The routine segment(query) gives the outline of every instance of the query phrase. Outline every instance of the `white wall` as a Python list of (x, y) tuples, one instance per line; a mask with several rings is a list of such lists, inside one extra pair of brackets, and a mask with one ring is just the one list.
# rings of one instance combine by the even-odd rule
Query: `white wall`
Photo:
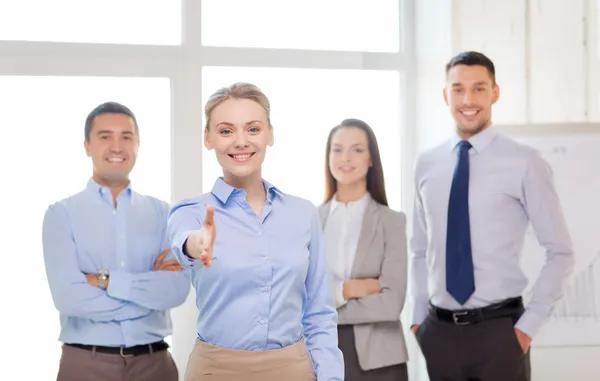
[[(494, 121), (499, 124), (525, 125), (535, 123), (587, 122), (600, 122), (600, 54), (598, 37), (600, 0), (562, 0), (510, 0), (494, 1), (472, 0), (418, 0), (415, 8), (416, 56), (416, 103), (414, 119), (418, 152), (443, 140), (451, 133), (452, 123), (441, 94), (444, 83), (444, 66), (453, 54), (466, 50), (481, 50), (495, 62), (501, 93), (500, 100), (494, 109)], [(562, 381), (566, 380), (593, 381), (600, 379), (600, 347), (562, 347), (558, 348), (533, 348), (532, 353), (532, 369), (533, 381)], [(411, 380), (427, 381), (421, 354), (411, 344)]]

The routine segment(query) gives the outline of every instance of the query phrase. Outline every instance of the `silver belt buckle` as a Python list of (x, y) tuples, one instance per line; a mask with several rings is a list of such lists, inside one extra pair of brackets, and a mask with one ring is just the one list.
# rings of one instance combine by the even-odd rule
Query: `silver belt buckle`
[(459, 312), (453, 312), (452, 314), (453, 320), (455, 325), (467, 325), (470, 323), (468, 322), (460, 322), (459, 319), (460, 316), (464, 316), (468, 314), (468, 312), (466, 311), (461, 311)]
[(121, 346), (120, 349), (120, 356), (124, 358), (134, 357), (132, 356), (134, 355), (128, 355), (124, 354), (124, 346)]

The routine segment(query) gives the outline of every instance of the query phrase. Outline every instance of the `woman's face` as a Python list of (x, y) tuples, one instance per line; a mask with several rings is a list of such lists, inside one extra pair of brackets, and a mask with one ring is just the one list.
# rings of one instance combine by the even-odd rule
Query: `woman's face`
[(231, 176), (239, 178), (243, 178), (257, 174), (261, 175), (261, 166), (264, 160), (267, 146), (273, 146), (273, 132), (270, 126), (265, 109), (254, 101), (246, 99), (228, 99), (215, 108), (210, 116), (209, 128), (205, 130), (205, 145), (207, 149), (215, 151), (217, 160), (222, 167), (225, 178)]
[(329, 159), (329, 166), (332, 174), (338, 184), (349, 185), (365, 181), (367, 173), (372, 164), (369, 149), (367, 134), (361, 129), (357, 127), (341, 127), (332, 135)]

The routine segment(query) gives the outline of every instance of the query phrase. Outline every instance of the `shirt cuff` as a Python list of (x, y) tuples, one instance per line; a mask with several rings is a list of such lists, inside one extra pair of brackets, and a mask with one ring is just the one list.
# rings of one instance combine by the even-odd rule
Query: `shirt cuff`
[(514, 326), (532, 339), (536, 335), (538, 331), (541, 327), (545, 319), (534, 312), (527, 309), (524, 313)]
[(106, 291), (108, 295), (114, 298), (127, 301), (130, 300), (132, 288), (133, 280), (133, 274), (126, 272), (120, 271), (110, 272), (109, 278), (108, 287)]
[(339, 308), (343, 306), (348, 302), (345, 298), (344, 300), (343, 291), (344, 281), (340, 281), (342, 282), (339, 282), (335, 290), (335, 298), (336, 308)]
[(429, 302), (426, 301), (422, 302), (415, 302), (412, 311), (412, 321), (411, 325), (419, 325), (423, 323), (429, 313), (428, 308), (428, 303)]
[(188, 238), (195, 230), (187, 230), (189, 231), (184, 231), (177, 234), (174, 239), (172, 245), (172, 250), (175, 257), (181, 265), (186, 268), (190, 268), (193, 267), (196, 260), (192, 258), (185, 254), (183, 250), (185, 243)]

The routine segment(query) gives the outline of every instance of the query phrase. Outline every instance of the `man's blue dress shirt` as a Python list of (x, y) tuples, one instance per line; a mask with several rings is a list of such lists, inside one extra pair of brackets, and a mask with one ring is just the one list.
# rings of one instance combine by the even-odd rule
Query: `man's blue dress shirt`
[[(43, 223), (43, 250), (48, 280), (54, 303), (60, 314), (61, 331), (59, 340), (65, 343), (73, 343), (106, 346), (132, 346), (159, 341), (173, 332), (169, 310), (183, 303), (188, 295), (190, 287), (190, 272), (152, 271), (156, 259), (161, 252), (170, 246), (166, 238), (166, 228), (169, 208), (168, 204), (155, 198), (138, 194), (128, 187), (119, 194), (115, 209), (110, 190), (90, 179), (85, 190), (50, 206), (46, 211)], [(94, 274), (103, 268), (110, 271), (109, 287), (105, 290), (88, 284), (85, 274)], [(165, 259), (174, 259), (170, 252)]]

